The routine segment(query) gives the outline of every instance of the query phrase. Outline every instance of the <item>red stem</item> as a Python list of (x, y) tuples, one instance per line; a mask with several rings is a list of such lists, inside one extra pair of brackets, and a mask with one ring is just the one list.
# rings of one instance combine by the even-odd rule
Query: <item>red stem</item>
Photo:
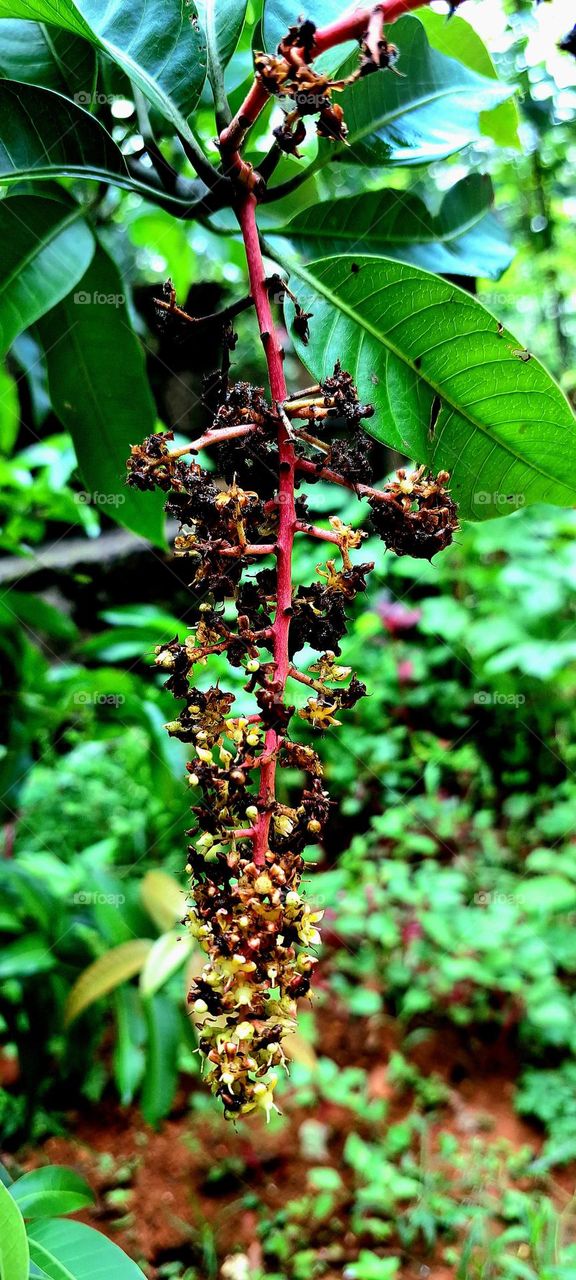
[[(244, 189), (236, 210), (243, 237), (250, 281), (250, 288), (266, 357), (272, 402), (281, 404), (288, 398), (283, 368), (283, 355), (271, 311), (256, 219), (257, 197), (254, 190), (255, 176), (240, 156), (240, 149), (247, 133), (268, 101), (269, 96), (260, 79), (256, 78), (238, 113), (218, 139), (226, 171), (235, 171), (239, 183)], [(278, 497), (279, 519), (276, 552), (277, 609), (272, 627), (273, 679), (276, 692), (281, 698), (290, 672), (289, 632), (292, 609), (292, 553), (297, 524), (295, 506), (295, 478), (297, 459), (286, 423), (280, 416), (278, 430), (279, 477)], [(401, 14), (425, 4), (429, 0), (384, 0), (381, 4), (371, 6), (316, 32), (312, 56), (352, 39), (363, 39), (373, 17), (383, 14), (383, 21), (391, 21)], [(269, 728), (266, 733), (263, 752), (260, 760), (259, 815), (253, 837), (253, 863), (258, 866), (265, 865), (272, 808), (275, 797), (275, 780), (278, 751), (281, 739), (276, 730)], [(300, 470), (318, 475), (317, 467), (298, 462)], [(292, 58), (301, 65), (304, 56), (302, 50), (293, 50)], [(358, 492), (369, 493), (368, 486), (349, 486)]]
[(364, 497), (384, 501), (388, 501), (388, 495), (383, 491), (368, 485), (351, 481), (329, 467), (324, 467), (304, 458), (297, 458), (296, 465), (296, 471), (312, 476), (316, 479), (324, 479), (353, 491), (360, 498)]
[[(295, 500), (295, 454), (290, 436), (283, 421), (279, 418), (278, 435), (279, 475), (279, 519), (276, 549), (277, 571), (277, 609), (271, 631), (275, 687), (279, 695), (283, 694), (290, 666), (288, 646), (292, 599), (292, 555), (296, 523)], [(237, 212), (245, 247), (251, 290), (266, 358), (271, 395), (274, 402), (282, 402), (288, 397), (283, 367), (283, 355), (270, 306), (256, 220), (257, 197), (248, 192), (241, 200)], [(275, 778), (279, 737), (275, 729), (268, 729), (265, 737), (258, 802), (259, 816), (253, 841), (253, 860), (256, 866), (264, 865), (268, 848), (268, 835), (275, 792)]]
[(384, 0), (381, 4), (363, 9), (343, 17), (326, 27), (316, 32), (313, 47), (313, 56), (315, 57), (329, 49), (350, 40), (361, 40), (366, 32), (372, 15), (376, 13), (382, 13), (384, 23), (389, 23), (406, 13), (427, 4), (430, 0)]

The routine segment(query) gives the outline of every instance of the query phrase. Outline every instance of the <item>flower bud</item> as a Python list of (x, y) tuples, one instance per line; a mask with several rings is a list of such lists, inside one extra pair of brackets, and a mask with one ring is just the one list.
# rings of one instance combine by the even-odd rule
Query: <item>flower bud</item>
[(161, 649), (161, 647), (157, 647), (155, 651), (156, 655), (155, 660), (156, 665), (166, 669), (172, 669), (174, 666), (174, 655), (167, 649)]

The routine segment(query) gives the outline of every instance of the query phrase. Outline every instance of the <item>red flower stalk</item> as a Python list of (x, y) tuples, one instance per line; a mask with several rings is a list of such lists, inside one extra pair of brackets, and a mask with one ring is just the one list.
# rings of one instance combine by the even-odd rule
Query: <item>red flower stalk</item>
[[(193, 1013), (200, 1024), (200, 1047), (209, 1065), (211, 1086), (230, 1115), (273, 1107), (274, 1068), (284, 1064), (281, 1039), (295, 1025), (296, 1001), (309, 990), (321, 912), (312, 912), (299, 893), (305, 845), (320, 838), (331, 803), (322, 783), (322, 767), (314, 750), (290, 737), (294, 714), (320, 732), (340, 723), (336, 715), (354, 706), (367, 690), (349, 669), (336, 663), (349, 609), (373, 565), (354, 563), (351, 555), (366, 535), (331, 517), (329, 531), (309, 522), (300, 484), (322, 479), (349, 487), (372, 506), (372, 527), (394, 551), (428, 557), (449, 542), (456, 524), (456, 509), (444, 486), (448, 476), (399, 472), (397, 480), (380, 491), (359, 477), (370, 477), (370, 441), (360, 425), (374, 410), (360, 403), (352, 379), (339, 365), (324, 382), (290, 396), (285, 382), (281, 344), (272, 311), (255, 215), (264, 184), (240, 156), (243, 139), (272, 91), (292, 99), (280, 143), (288, 150), (301, 136), (303, 117), (316, 113), (323, 136), (345, 137), (345, 121), (331, 94), (341, 86), (318, 75), (308, 66), (317, 52), (354, 37), (362, 43), (361, 75), (391, 64), (391, 49), (382, 34), (382, 21), (422, 2), (391, 0), (317, 33), (309, 22), (293, 27), (279, 46), (279, 57), (256, 56), (257, 78), (237, 116), (219, 138), (223, 161), (235, 184), (235, 207), (245, 246), (251, 293), (266, 359), (270, 394), (241, 381), (230, 386), (226, 359), (219, 386), (219, 403), (211, 427), (185, 449), (170, 450), (171, 433), (156, 434), (131, 451), (128, 480), (141, 489), (159, 487), (168, 493), (166, 510), (182, 522), (174, 552), (190, 561), (200, 601), (193, 634), (158, 647), (155, 662), (168, 674), (167, 687), (185, 705), (167, 731), (194, 747), (188, 778), (198, 796), (187, 868), (193, 884), (189, 926), (209, 957), (189, 996)], [(234, 693), (193, 685), (197, 667), (224, 652), (231, 667), (243, 667), (258, 711), (243, 716), (233, 715)], [(292, 548), (297, 534), (328, 543), (334, 557), (317, 567), (318, 581), (293, 589)], [(276, 777), (279, 766), (303, 771), (307, 779), (298, 802), (288, 805), (277, 800)], [(214, 448), (219, 482), (184, 455)], [(285, 696), (289, 679), (307, 688), (308, 701), (297, 713)], [(294, 660), (305, 644), (321, 656), (303, 672)], [(221, 606), (225, 598), (234, 600), (237, 626), (232, 627)], [(160, 309), (187, 320), (168, 287), (169, 302)], [(275, 568), (257, 568), (259, 558), (274, 556)], [(234, 346), (235, 336), (223, 325), (226, 350)], [(301, 326), (312, 318), (296, 312)]]

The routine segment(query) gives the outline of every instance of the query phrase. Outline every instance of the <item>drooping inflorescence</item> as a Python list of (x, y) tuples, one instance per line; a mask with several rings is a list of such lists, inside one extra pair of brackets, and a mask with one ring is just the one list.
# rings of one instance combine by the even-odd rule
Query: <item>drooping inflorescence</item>
[[(309, 992), (322, 913), (311, 908), (299, 892), (305, 846), (320, 839), (331, 806), (317, 753), (296, 738), (299, 720), (321, 733), (340, 722), (340, 716), (366, 693), (365, 687), (338, 658), (351, 603), (364, 588), (372, 564), (353, 561), (366, 534), (332, 516), (326, 529), (311, 524), (302, 485), (324, 477), (369, 498), (374, 528), (396, 551), (428, 556), (449, 542), (456, 524), (455, 507), (445, 489), (446, 474), (434, 479), (419, 471), (377, 491), (368, 485), (371, 441), (361, 426), (373, 409), (360, 403), (352, 378), (337, 364), (331, 377), (279, 404), (269, 404), (262, 389), (241, 382), (225, 386), (209, 431), (185, 448), (171, 449), (171, 432), (159, 433), (133, 448), (128, 464), (128, 483), (145, 491), (157, 486), (167, 493), (166, 510), (180, 522), (174, 553), (190, 564), (190, 583), (197, 596), (197, 621), (185, 640), (174, 638), (156, 650), (156, 665), (168, 674), (167, 686), (182, 707), (167, 731), (190, 746), (189, 779), (195, 795), (187, 871), (191, 878), (190, 928), (208, 957), (190, 992), (191, 1012), (199, 1024), (199, 1042), (210, 1069), (210, 1083), (229, 1115), (272, 1108), (277, 1069), (285, 1063), (282, 1038), (295, 1027), (296, 1001)], [(285, 679), (279, 679), (276, 555), (280, 510), (278, 431), (288, 428), (295, 455), (294, 533), (324, 541), (331, 552), (317, 567), (316, 579), (291, 591)], [(231, 667), (243, 669), (254, 710), (235, 715), (235, 694), (196, 679), (214, 654), (225, 654)], [(275, 770), (296, 769), (304, 778), (300, 796), (290, 806), (276, 799)], [(307, 686), (307, 701), (297, 712), (285, 692), (286, 679)], [(194, 456), (201, 449), (210, 447), (217, 469), (208, 474)], [(304, 645), (318, 651), (318, 659), (302, 671), (296, 663)], [(225, 602), (234, 602), (234, 621)]]

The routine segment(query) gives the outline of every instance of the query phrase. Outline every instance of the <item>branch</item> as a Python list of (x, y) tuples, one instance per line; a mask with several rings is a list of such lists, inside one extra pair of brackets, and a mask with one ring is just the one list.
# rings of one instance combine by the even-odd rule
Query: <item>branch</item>
[[(290, 621), (292, 610), (292, 556), (296, 522), (295, 499), (295, 471), (296, 459), (292, 441), (283, 419), (279, 417), (278, 435), (279, 477), (278, 495), (279, 519), (276, 552), (277, 609), (272, 627), (273, 683), (279, 695), (283, 694), (290, 667), (288, 645)], [(241, 201), (237, 214), (244, 240), (251, 290), (266, 358), (271, 394), (274, 401), (282, 403), (287, 397), (281, 346), (272, 315), (256, 220), (256, 196), (248, 192)], [(275, 796), (276, 763), (280, 740), (276, 729), (267, 729), (260, 775), (258, 822), (253, 840), (253, 861), (256, 866), (265, 866), (270, 820), (270, 808)]]
[(179, 175), (164, 157), (154, 137), (150, 121), (147, 102), (139, 88), (133, 84), (132, 86), (139, 130), (144, 142), (146, 151), (151, 161), (163, 190), (170, 194), (174, 194)]
[(360, 498), (370, 498), (379, 501), (385, 501), (389, 499), (383, 491), (368, 485), (351, 481), (332, 469), (302, 458), (296, 458), (296, 470), (306, 475), (312, 476), (316, 479), (323, 479), (353, 491)]

